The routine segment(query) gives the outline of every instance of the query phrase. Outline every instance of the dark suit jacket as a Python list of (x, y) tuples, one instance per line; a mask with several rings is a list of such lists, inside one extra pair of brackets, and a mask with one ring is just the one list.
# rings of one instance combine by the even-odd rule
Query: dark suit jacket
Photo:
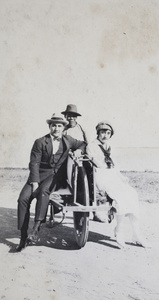
[(52, 153), (53, 149), (52, 146), (52, 142), (50, 134), (48, 134), (40, 138), (35, 141), (31, 151), (29, 167), (30, 171), (28, 182), (30, 183), (33, 182), (37, 182), (39, 183), (52, 174), (57, 174), (57, 173), (66, 160), (70, 149), (73, 151), (80, 149), (84, 152), (85, 151), (86, 143), (82, 141), (77, 140), (68, 135), (69, 136), (62, 136), (63, 150), (63, 154), (59, 160), (54, 167), (51, 164)]

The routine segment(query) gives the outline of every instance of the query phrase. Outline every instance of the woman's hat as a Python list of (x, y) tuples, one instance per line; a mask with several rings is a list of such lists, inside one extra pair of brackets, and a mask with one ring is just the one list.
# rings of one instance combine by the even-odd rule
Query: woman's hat
[(82, 115), (77, 112), (77, 108), (76, 105), (72, 104), (68, 104), (70, 105), (67, 105), (66, 110), (62, 112), (61, 113), (65, 115), (69, 113), (73, 114), (77, 116), (81, 116)]
[(111, 132), (111, 137), (114, 133), (113, 127), (109, 124), (110, 123), (106, 121), (102, 121), (98, 123), (96, 127), (96, 130), (98, 134), (99, 130), (110, 130)]
[(46, 120), (46, 121), (49, 125), (53, 123), (64, 124), (62, 125), (67, 125), (68, 123), (63, 117), (61, 114), (54, 113), (51, 118), (51, 119)]

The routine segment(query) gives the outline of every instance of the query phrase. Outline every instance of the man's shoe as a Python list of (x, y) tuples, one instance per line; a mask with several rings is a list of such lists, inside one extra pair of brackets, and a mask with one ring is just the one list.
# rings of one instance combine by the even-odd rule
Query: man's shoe
[(27, 245), (27, 240), (26, 239), (24, 240), (21, 239), (19, 245), (15, 248), (15, 252), (21, 252)]
[(41, 221), (35, 221), (32, 232), (28, 235), (27, 241), (32, 243), (36, 243), (38, 240), (38, 233), (40, 229), (41, 223)]
[(33, 230), (28, 236), (27, 241), (32, 243), (36, 243), (38, 240), (38, 235), (37, 231)]

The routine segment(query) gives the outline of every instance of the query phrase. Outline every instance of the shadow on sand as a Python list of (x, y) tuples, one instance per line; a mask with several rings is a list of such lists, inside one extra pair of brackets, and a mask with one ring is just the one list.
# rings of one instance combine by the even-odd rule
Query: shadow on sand
[[(28, 247), (36, 247), (43, 246), (61, 250), (75, 250), (79, 249), (78, 245), (76, 244), (73, 225), (72, 218), (67, 217), (62, 224), (57, 225), (52, 228), (46, 227), (46, 224), (42, 224), (39, 235), (39, 239), (37, 243), (28, 245)], [(10, 253), (15, 252), (14, 250), (18, 243), (18, 239), (20, 239), (20, 233), (17, 229), (17, 209), (5, 208), (0, 207), (0, 229), (1, 227), (0, 236), (0, 243), (7, 245), (10, 249), (9, 250)], [(116, 241), (105, 235), (89, 231), (89, 235), (87, 243), (91, 242), (100, 244), (109, 247), (116, 249), (119, 249), (118, 246), (112, 245), (114, 244), (110, 243)], [(33, 220), (34, 216), (31, 214), (30, 224), (30, 228), (34, 227), (33, 226)], [(16, 238), (17, 240), (15, 244)]]

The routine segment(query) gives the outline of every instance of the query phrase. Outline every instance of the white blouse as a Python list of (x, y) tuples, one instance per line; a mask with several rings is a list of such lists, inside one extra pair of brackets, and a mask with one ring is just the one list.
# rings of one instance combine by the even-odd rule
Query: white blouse
[[(94, 162), (97, 166), (98, 167), (103, 168), (107, 168), (107, 166), (105, 162), (105, 158), (101, 149), (101, 148), (98, 146), (103, 144), (97, 139), (93, 140), (95, 141), (90, 142), (87, 146), (86, 151), (88, 155), (89, 155), (91, 159), (92, 158)], [(107, 142), (107, 149), (109, 148), (109, 144)]]

